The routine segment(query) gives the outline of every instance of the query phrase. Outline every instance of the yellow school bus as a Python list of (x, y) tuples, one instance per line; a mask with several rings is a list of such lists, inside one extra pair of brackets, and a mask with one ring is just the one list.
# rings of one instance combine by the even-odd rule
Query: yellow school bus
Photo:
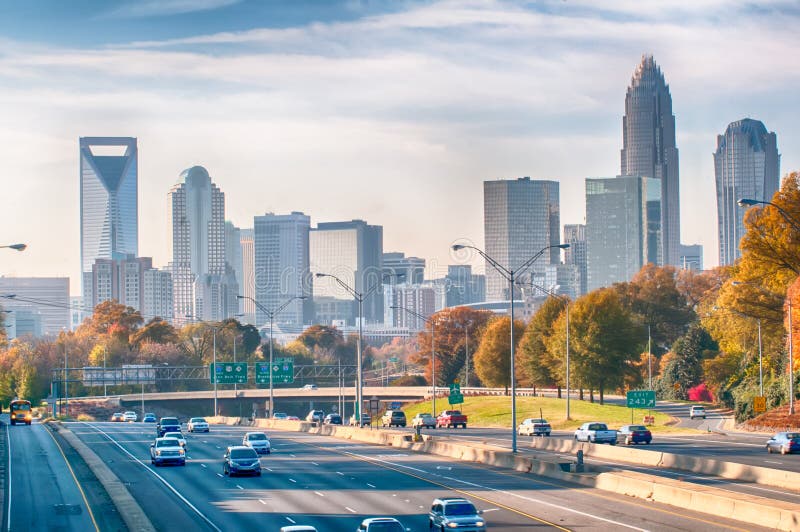
[(31, 425), (32, 415), (31, 402), (26, 400), (18, 400), (11, 401), (9, 405), (10, 422), (11, 426), (17, 423), (23, 423), (27, 425)]

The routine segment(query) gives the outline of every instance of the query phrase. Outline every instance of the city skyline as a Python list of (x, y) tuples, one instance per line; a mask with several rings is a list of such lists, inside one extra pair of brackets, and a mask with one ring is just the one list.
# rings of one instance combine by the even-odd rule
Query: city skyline
[(800, 122), (791, 89), (800, 76), (794, 52), (800, 38), (785, 28), (800, 14), (783, 1), (759, 5), (679, 2), (670, 5), (622, 2), (600, 9), (587, 2), (544, 2), (533, 7), (503, 2), (333, 3), (317, 10), (296, 10), (287, 2), (260, 8), (257, 2), (199, 2), (200, 10), (174, 3), (86, 2), (87, 6), (67, 9), (56, 2), (41, 2), (33, 19), (28, 6), (9, 6), (0, 24), (0, 85), (5, 172), (18, 184), (4, 197), (0, 217), (7, 239), (29, 244), (27, 252), (6, 257), (1, 274), (23, 276), (69, 275), (73, 294), (80, 285), (76, 138), (90, 135), (137, 136), (139, 152), (139, 256), (152, 256), (156, 266), (166, 266), (170, 256), (166, 192), (182, 169), (203, 164), (226, 192), (228, 217), (237, 227), (250, 227), (253, 216), (265, 212), (306, 211), (314, 222), (360, 219), (385, 227), (384, 249), (421, 257), (440, 273), (453, 261), (448, 247), (456, 240), (483, 243), (482, 181), (524, 177), (560, 181), (562, 225), (585, 222), (584, 179), (618, 173), (625, 91), (642, 54), (652, 54), (662, 68), (671, 92), (680, 157), (682, 243), (703, 243), (707, 268), (718, 263), (716, 218), (707, 204), (715, 198), (713, 158), (716, 136), (731, 122), (747, 116), (765, 122), (778, 136), (784, 174), (800, 166)]

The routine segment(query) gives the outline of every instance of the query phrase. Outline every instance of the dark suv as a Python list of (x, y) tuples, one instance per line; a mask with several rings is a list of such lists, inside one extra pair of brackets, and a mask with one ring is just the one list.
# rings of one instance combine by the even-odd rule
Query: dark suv
[(157, 437), (162, 437), (167, 432), (181, 432), (181, 425), (176, 417), (162, 417), (158, 423), (156, 427), (157, 433)]
[(381, 423), (383, 427), (392, 426), (402, 427), (406, 427), (407, 423), (406, 416), (404, 412), (400, 410), (389, 410), (382, 416)]

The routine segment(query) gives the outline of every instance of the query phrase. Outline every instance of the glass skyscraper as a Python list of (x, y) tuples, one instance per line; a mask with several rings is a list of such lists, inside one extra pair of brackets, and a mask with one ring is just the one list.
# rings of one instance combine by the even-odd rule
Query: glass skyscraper
[(676, 146), (675, 118), (672, 112), (672, 102), (669, 88), (661, 71), (651, 55), (644, 55), (633, 76), (625, 98), (625, 114), (623, 118), (623, 147), (621, 151), (621, 176), (636, 176), (659, 179), (661, 183), (662, 204), (661, 209), (662, 248), (661, 256), (663, 261), (656, 264), (678, 265), (680, 252), (680, 220), (678, 150)]
[(81, 268), (85, 289), (85, 279), (90, 275), (95, 259), (110, 259), (117, 255), (138, 255), (138, 160), (137, 139), (130, 137), (80, 137), (79, 141), (80, 183)]
[[(528, 176), (514, 180), (484, 181), (484, 218), (485, 252), (504, 267), (515, 270), (545, 247), (558, 245), (560, 241), (559, 183), (555, 181), (531, 180)], [(508, 283), (491, 265), (486, 263), (486, 301), (502, 301), (510, 298)], [(558, 264), (560, 260), (559, 249), (546, 249), (543, 254), (527, 272), (543, 275), (547, 264)], [(517, 292), (515, 297), (520, 297), (521, 293)]]
[(717, 136), (717, 147), (714, 157), (717, 198), (719, 245), (719, 262), (721, 266), (732, 264), (741, 255), (739, 243), (745, 231), (743, 221), (745, 209), (737, 205), (739, 199), (746, 198), (769, 202), (779, 186), (780, 158), (777, 147), (776, 133), (768, 131), (762, 122), (747, 118), (729, 124), (724, 135)]

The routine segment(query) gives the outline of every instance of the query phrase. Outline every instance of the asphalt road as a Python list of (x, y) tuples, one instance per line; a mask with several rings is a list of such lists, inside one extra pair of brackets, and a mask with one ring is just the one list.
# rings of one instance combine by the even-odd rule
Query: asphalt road
[[(7, 475), (6, 513), (3, 517), (3, 530), (27, 532), (36, 531), (70, 531), (83, 532), (100, 529), (95, 525), (95, 519), (89, 507), (83, 490), (55, 439), (45, 427), (36, 420), (29, 426), (23, 425), (7, 426), (9, 457), (6, 471)], [(7, 424), (7, 414), (3, 418)]]
[(309, 524), (325, 531), (355, 530), (364, 517), (393, 515), (414, 531), (428, 530), (427, 511), (436, 496), (466, 496), (484, 511), (490, 530), (530, 530), (549, 529), (592, 530), (603, 528), (617, 530), (743, 530), (738, 523), (538, 477), (439, 457), (411, 453), (302, 433), (271, 431), (273, 454), (262, 458), (262, 477), (232, 478), (222, 476), (221, 457), (227, 445), (239, 443), (247, 428), (214, 426), (209, 434), (188, 434), (187, 466), (152, 467), (147, 453), (155, 431), (154, 425), (113, 423), (71, 423), (69, 428), (108, 462), (129, 488), (159, 530), (276, 530), (288, 524)]

